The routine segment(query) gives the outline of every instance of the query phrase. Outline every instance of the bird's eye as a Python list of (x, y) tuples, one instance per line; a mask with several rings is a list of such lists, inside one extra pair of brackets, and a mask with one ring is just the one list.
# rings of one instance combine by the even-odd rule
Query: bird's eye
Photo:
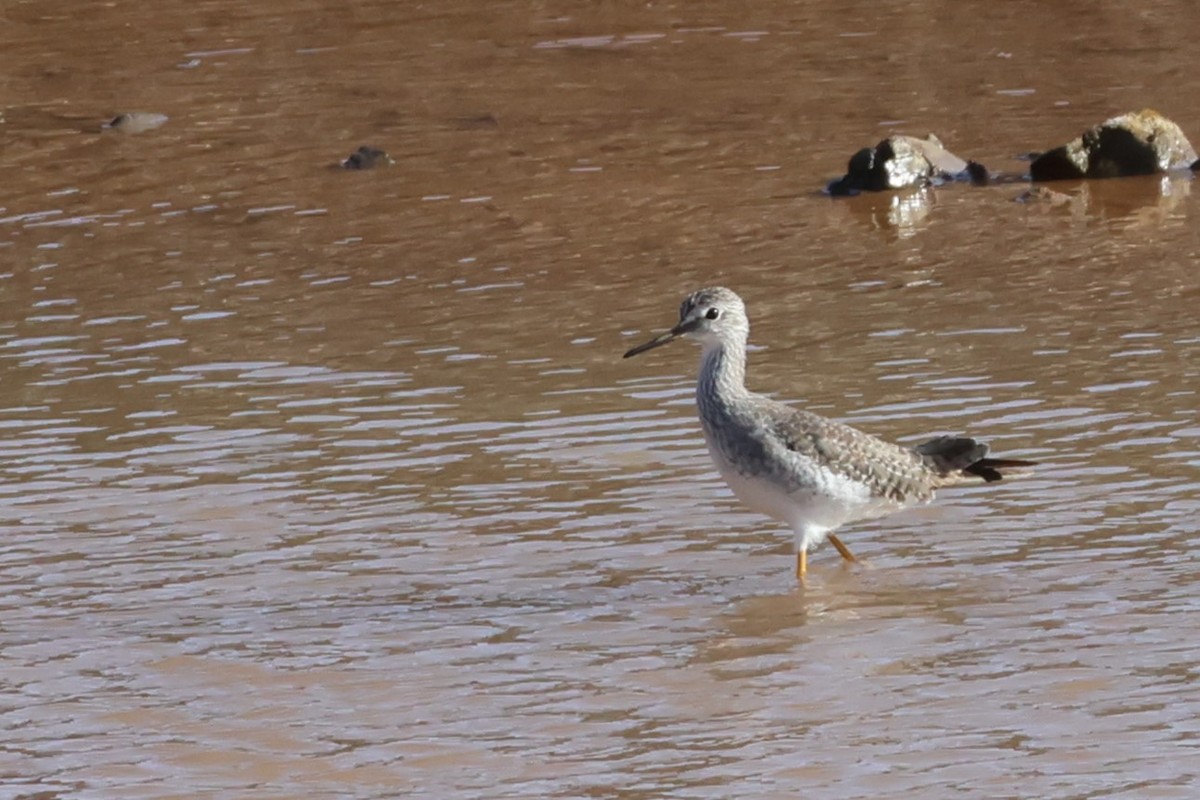
[(715, 320), (719, 317), (720, 313), (717, 308), (714, 307), (709, 309), (706, 313), (706, 317), (711, 320)]

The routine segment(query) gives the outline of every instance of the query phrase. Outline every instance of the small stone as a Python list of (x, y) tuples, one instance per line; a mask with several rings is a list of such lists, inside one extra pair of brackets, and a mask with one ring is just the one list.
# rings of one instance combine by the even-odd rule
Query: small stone
[(1031, 164), (1031, 177), (1034, 182), (1070, 179), (1101, 178), (1155, 174), (1171, 170), (1185, 168), (1197, 160), (1197, 154), (1179, 126), (1151, 108), (1111, 118), (1088, 130), (1071, 142), (1040, 154)]
[(344, 169), (359, 170), (371, 169), (381, 165), (390, 165), (394, 163), (393, 159), (383, 150), (367, 146), (361, 146), (353, 153), (340, 163)]
[(1015, 198), (1015, 202), (1026, 204), (1038, 203), (1053, 206), (1059, 206), (1071, 201), (1072, 196), (1051, 190), (1043, 186), (1035, 186), (1023, 192)]
[(967, 162), (966, 171), (966, 175), (972, 185), (977, 186), (987, 186), (991, 181), (991, 177), (986, 167), (979, 163), (972, 160)]
[(162, 114), (146, 112), (127, 112), (118, 115), (102, 125), (102, 129), (116, 130), (122, 133), (131, 134), (141, 133), (161, 127), (168, 121), (168, 117)]

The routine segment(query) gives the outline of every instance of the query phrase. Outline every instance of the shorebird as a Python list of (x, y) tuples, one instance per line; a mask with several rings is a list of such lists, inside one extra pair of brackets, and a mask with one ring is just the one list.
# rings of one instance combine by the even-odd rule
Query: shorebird
[(987, 458), (988, 446), (968, 437), (940, 436), (911, 448), (894, 444), (817, 414), (792, 407), (746, 389), (745, 380), (749, 323), (743, 300), (729, 288), (711, 287), (692, 292), (681, 304), (678, 323), (668, 331), (623, 354), (626, 359), (685, 336), (697, 340), (703, 347), (695, 397), (700, 421), (713, 462), (736, 496), (746, 505), (791, 527), (795, 537), (797, 578), (807, 576), (807, 552), (827, 538), (846, 561), (858, 561), (833, 531), (845, 523), (885, 516), (911, 506), (931, 502), (937, 488), (973, 481), (1001, 481), (1003, 470), (1035, 466), (1031, 461)]

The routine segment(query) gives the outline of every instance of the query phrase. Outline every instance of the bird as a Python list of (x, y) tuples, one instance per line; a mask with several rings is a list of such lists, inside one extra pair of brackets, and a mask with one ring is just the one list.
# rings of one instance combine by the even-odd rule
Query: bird
[(665, 332), (623, 354), (627, 359), (686, 336), (700, 343), (702, 351), (696, 389), (696, 404), (704, 438), (716, 468), (736, 496), (747, 507), (790, 526), (795, 538), (796, 578), (806, 581), (808, 552), (827, 539), (847, 562), (859, 561), (833, 531), (850, 522), (879, 518), (932, 500), (936, 489), (961, 483), (999, 481), (1009, 472), (1037, 466), (1033, 461), (989, 458), (989, 446), (966, 436), (938, 436), (913, 447), (895, 444), (840, 422), (747, 390), (745, 383), (749, 321), (744, 302), (733, 290), (719, 286), (700, 289), (689, 294), (680, 306), (678, 323)]

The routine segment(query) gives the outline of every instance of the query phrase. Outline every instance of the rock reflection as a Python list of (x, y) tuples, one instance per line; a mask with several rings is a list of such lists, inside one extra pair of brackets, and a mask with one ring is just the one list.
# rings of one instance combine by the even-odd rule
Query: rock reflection
[(934, 195), (936, 188), (927, 187), (919, 189), (884, 193), (863, 194), (854, 197), (837, 199), (838, 205), (844, 206), (855, 219), (866, 228), (885, 232), (900, 240), (909, 239), (917, 235), (928, 222), (931, 211), (936, 202)]
[(1191, 195), (1194, 178), (1191, 173), (1174, 173), (1165, 175), (1084, 181), (1062, 181), (1034, 187), (1018, 195), (1017, 200), (1032, 207), (1040, 207), (1081, 217), (1088, 216), (1128, 223), (1132, 227), (1157, 227), (1172, 221), (1180, 223), (1184, 221), (1185, 202)]

